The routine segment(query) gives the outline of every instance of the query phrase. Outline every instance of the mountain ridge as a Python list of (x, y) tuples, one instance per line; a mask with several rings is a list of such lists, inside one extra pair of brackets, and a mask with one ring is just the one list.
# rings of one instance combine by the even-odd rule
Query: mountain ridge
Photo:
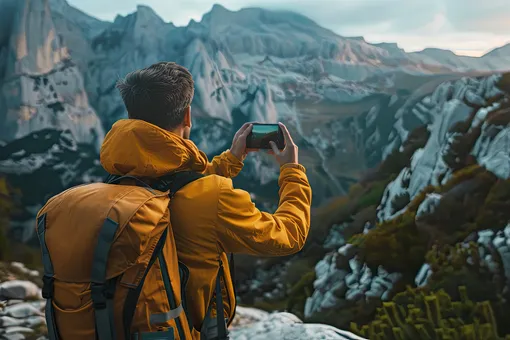
[[(163, 20), (149, 6), (138, 6), (135, 12), (117, 17), (115, 21), (93, 27), (80, 24), (96, 22), (84, 13), (71, 11), (65, 0), (24, 0), (15, 15), (26, 12), (36, 18), (40, 12), (29, 12), (33, 4), (56, 8), (45, 16), (48, 27), (53, 27), (46, 32), (29, 31), (26, 36), (13, 36), (10, 40), (23, 39), (32, 42), (29, 59), (36, 60), (35, 51), (42, 50), (54, 53), (52, 49), (40, 49), (48, 41), (56, 40), (55, 45), (67, 50), (69, 68), (57, 63), (50, 68), (58, 83), (76, 84), (76, 95), (70, 95), (64, 87), (56, 88), (50, 80), (44, 80), (46, 69), (35, 69), (36, 76), (54, 90), (44, 88), (44, 99), (22, 87), (19, 98), (31, 98), (31, 104), (21, 108), (16, 98), (8, 95), (18, 86), (14, 81), (0, 95), (0, 108), (9, 102), (9, 127), (0, 113), (0, 134), (5, 131), (3, 142), (8, 143), (37, 132), (41, 127), (37, 119), (46, 122), (44, 128), (73, 131), (77, 142), (93, 143), (97, 151), (105, 133), (116, 120), (128, 117), (124, 105), (115, 87), (116, 81), (127, 73), (163, 60), (172, 60), (188, 68), (195, 80), (195, 96), (192, 102), (194, 126), (192, 140), (211, 157), (227, 147), (235, 132), (245, 121), (274, 122), (281, 121), (286, 124), (300, 146), (302, 162), (307, 168), (314, 191), (314, 204), (319, 204), (328, 198), (347, 193), (350, 187), (362, 174), (374, 167), (404, 141), (409, 133), (427, 118), (409, 104), (430, 93), (443, 81), (475, 76), (472, 71), (494, 73), (491, 67), (510, 64), (504, 55), (484, 64), (471, 64), (454, 60), (438, 61), (431, 57), (403, 52), (396, 44), (369, 45), (362, 37), (345, 38), (323, 28), (312, 20), (290, 11), (278, 12), (258, 8), (230, 11), (221, 6), (214, 6), (201, 20), (180, 28)], [(270, 211), (277, 203), (276, 194), (278, 171), (266, 154), (248, 158), (243, 172), (234, 183), (248, 190)], [(12, 67), (4, 61), (5, 46), (0, 46), (0, 69), (9, 71)], [(15, 164), (24, 164), (16, 155), (12, 155), (16, 162), (10, 162), (8, 169), (15, 170)], [(48, 163), (35, 162), (42, 168), (60, 160), (57, 155)], [(12, 135), (13, 122), (24, 128)], [(62, 111), (66, 106), (80, 109), (73, 111)], [(46, 109), (37, 111), (42, 99)], [(79, 173), (73, 173), (74, 178), (83, 178)], [(36, 157), (48, 159), (43, 152)], [(85, 125), (80, 117), (88, 117)], [(62, 179), (63, 186), (69, 181)]]
[[(309, 18), (305, 15), (291, 10), (274, 10), (256, 6), (244, 7), (238, 10), (231, 10), (218, 3), (212, 5), (210, 10), (204, 13), (199, 21), (192, 19), (191, 18), (187, 25), (177, 26), (170, 21), (163, 20), (149, 5), (137, 5), (136, 10), (124, 16), (118, 14), (117, 17), (124, 17), (136, 13), (140, 8), (147, 9), (156, 14), (161, 20), (167, 24), (170, 24), (177, 28), (184, 28), (197, 23), (201, 23), (211, 17), (219, 14), (238, 15), (242, 15), (247, 12), (254, 12), (290, 15), (302, 19), (307, 22), (336, 37), (348, 40), (361, 41), (373, 46), (384, 45), (393, 45), (404, 52), (406, 54), (427, 54), (432, 50), (447, 52), (459, 58), (464, 58), (481, 59), (488, 56), (494, 51), (508, 47), (510, 47), (510, 43), (502, 46), (497, 46), (481, 56), (468, 56), (457, 54), (451, 50), (434, 47), (426, 47), (421, 50), (417, 51), (408, 52), (399, 47), (397, 42), (388, 42), (370, 43), (362, 36), (344, 36), (332, 30), (322, 26), (315, 21)], [(88, 14), (68, 4), (66, 0), (51, 0), (53, 4), (57, 2), (66, 3), (68, 7), (73, 8), (89, 17), (93, 18), (99, 22), (106, 23), (113, 23), (116, 19), (112, 21), (99, 19), (90, 14)]]

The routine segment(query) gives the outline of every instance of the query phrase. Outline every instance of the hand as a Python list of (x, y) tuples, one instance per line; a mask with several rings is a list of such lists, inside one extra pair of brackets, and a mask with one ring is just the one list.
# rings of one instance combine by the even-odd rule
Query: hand
[(297, 145), (293, 141), (291, 135), (286, 127), (283, 123), (279, 123), (283, 133), (285, 142), (285, 147), (282, 151), (278, 150), (276, 143), (270, 140), (270, 145), (273, 150), (269, 152), (274, 155), (278, 163), (282, 166), (285, 164), (298, 164), (298, 149)]
[(241, 161), (244, 161), (248, 152), (252, 150), (246, 150), (246, 140), (251, 131), (253, 126), (251, 122), (247, 122), (237, 132), (234, 137), (230, 151), (233, 155)]

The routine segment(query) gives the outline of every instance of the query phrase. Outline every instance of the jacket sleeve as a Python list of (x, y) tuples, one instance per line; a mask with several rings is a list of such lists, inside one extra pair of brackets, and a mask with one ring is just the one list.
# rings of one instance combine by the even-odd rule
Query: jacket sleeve
[(238, 175), (238, 173), (243, 169), (244, 163), (231, 153), (230, 150), (227, 150), (218, 156), (214, 157), (211, 162), (209, 162), (206, 169), (204, 173), (206, 175), (211, 175), (213, 174), (228, 178), (232, 178)]
[(262, 212), (256, 208), (248, 192), (233, 188), (231, 180), (221, 180), (218, 201), (217, 229), (219, 242), (225, 252), (241, 253), (254, 255), (281, 256), (295, 253), (302, 249), (307, 238), (310, 224), (311, 188), (305, 173), (305, 169), (302, 165), (289, 164), (281, 167), (281, 171), (279, 179), (279, 189), (280, 202), (277, 211), (273, 214)]

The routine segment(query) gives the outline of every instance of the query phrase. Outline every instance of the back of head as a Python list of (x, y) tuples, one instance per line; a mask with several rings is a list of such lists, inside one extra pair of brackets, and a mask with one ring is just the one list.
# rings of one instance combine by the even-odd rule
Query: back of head
[(194, 93), (194, 84), (191, 73), (184, 67), (173, 62), (160, 62), (143, 69), (131, 72), (125, 78), (118, 81), (117, 85), (127, 110), (129, 118), (143, 120), (164, 129), (169, 130), (173, 129), (182, 124), (186, 111), (190, 107)]

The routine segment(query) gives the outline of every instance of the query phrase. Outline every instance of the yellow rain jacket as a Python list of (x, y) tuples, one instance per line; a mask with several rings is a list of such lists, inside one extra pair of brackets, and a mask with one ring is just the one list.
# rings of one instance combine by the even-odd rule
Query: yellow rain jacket
[(227, 150), (209, 162), (204, 152), (200, 151), (193, 142), (144, 121), (126, 119), (116, 122), (105, 138), (100, 155), (101, 164), (110, 174), (157, 178), (170, 172), (192, 170), (208, 175), (185, 186), (170, 201), (170, 214), (179, 260), (189, 268), (190, 275), (186, 290), (190, 320), (194, 327), (193, 333), (194, 339), (200, 339), (199, 331), (207, 311), (208, 304), (214, 293), (215, 282), (220, 257), (225, 267), (226, 283), (222, 287), (224, 292), (225, 316), (231, 322), (234, 315), (235, 299), (226, 253), (240, 253), (267, 256), (281, 256), (295, 253), (302, 249), (307, 237), (310, 225), (311, 190), (303, 165), (289, 164), (282, 166), (279, 181), (280, 204), (274, 215), (259, 211), (251, 200), (249, 192), (233, 188), (231, 177), (237, 176), (244, 164)]

